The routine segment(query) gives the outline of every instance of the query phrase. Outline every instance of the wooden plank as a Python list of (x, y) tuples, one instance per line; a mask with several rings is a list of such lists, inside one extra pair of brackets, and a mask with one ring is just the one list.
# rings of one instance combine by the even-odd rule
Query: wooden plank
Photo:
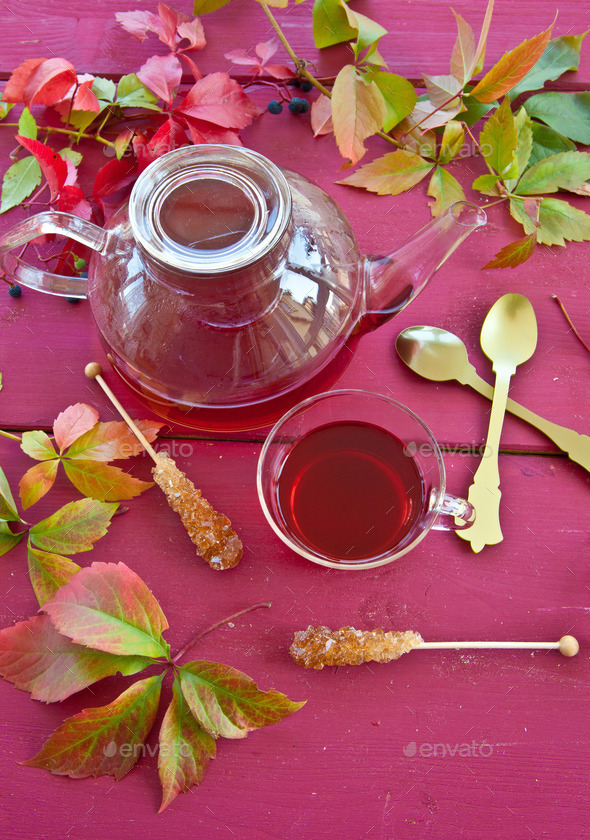
[[(201, 788), (178, 799), (158, 820), (164, 837), (185, 831), (189, 822), (204, 837), (315, 837), (357, 840), (372, 829), (384, 837), (423, 838), (425, 831), (489, 840), (542, 836), (578, 840), (584, 832), (588, 771), (588, 623), (585, 588), (588, 525), (587, 487), (574, 467), (559, 459), (510, 456), (501, 459), (506, 502), (505, 543), (476, 555), (452, 534), (432, 533), (413, 552), (391, 566), (356, 574), (324, 569), (295, 556), (272, 534), (252, 493), (258, 444), (192, 442), (177, 461), (229, 513), (248, 548), (239, 567), (219, 575), (195, 558), (193, 548), (156, 488), (132, 501), (91, 553), (76, 556), (80, 563), (125, 561), (148, 582), (172, 625), (166, 636), (176, 651), (200, 629), (245, 606), (269, 599), (273, 608), (256, 612), (205, 637), (189, 657), (218, 660), (242, 668), (264, 688), (273, 686), (309, 703), (292, 718), (237, 742), (221, 741)], [(33, 754), (66, 716), (113, 699), (132, 680), (112, 678), (59, 704), (44, 706), (5, 683), (0, 685), (4, 724), (0, 732), (0, 765), (5, 784), (2, 799), (3, 835), (19, 840), (49, 836), (94, 840), (112, 837), (125, 825), (131, 839), (153, 830), (159, 795), (155, 758), (148, 755), (117, 785), (109, 777), (74, 781), (16, 765)], [(571, 661), (554, 652), (414, 652), (391, 664), (304, 671), (286, 653), (294, 631), (311, 623), (418, 630), (427, 640), (478, 638), (555, 640), (568, 631), (581, 638), (582, 652)], [(23, 546), (2, 558), (0, 581), (2, 627), (37, 610), (26, 577)], [(26, 513), (34, 523), (74, 496), (62, 480), (51, 495)], [(454, 491), (467, 485), (474, 459), (457, 456), (448, 460)], [(29, 460), (12, 450), (1, 459), (13, 486)], [(145, 477), (147, 464), (140, 458), (132, 473)], [(160, 716), (149, 744), (153, 750)]]
[[(20, 0), (0, 10), (3, 38), (0, 72), (7, 74), (25, 58), (62, 56), (73, 62), (79, 72), (111, 75), (136, 71), (144, 60), (155, 53), (165, 54), (166, 48), (151, 35), (141, 46), (118, 26), (114, 13), (144, 7), (141, 3), (118, 0), (89, 5), (78, 0), (38, 3), (33, 0)], [(446, 74), (456, 30), (449, 4), (444, 0), (405, 0), (402, 6), (370, 0), (358, 0), (354, 8), (383, 24), (390, 34), (382, 40), (380, 49), (391, 70), (412, 79), (421, 79), (421, 72)], [(203, 18), (208, 45), (198, 62), (203, 71), (229, 70), (231, 65), (222, 55), (233, 48), (251, 49), (257, 41), (267, 41), (273, 34), (264, 13), (249, 0), (233, 0), (232, 4)], [(516, 9), (512, 0), (497, 0), (489, 37), (486, 68), (504, 53), (549, 27), (555, 15), (555, 3), (523, 0)], [(288, 13), (277, 11), (277, 17), (284, 22), (285, 32), (299, 56), (315, 63), (321, 75), (333, 76), (348, 57), (347, 48), (337, 47), (318, 53), (313, 44), (310, 2), (291, 7)], [(578, 0), (564, 0), (560, 5), (553, 36), (580, 34), (586, 27)], [(483, 20), (486, 5), (482, 0), (475, 6), (467, 0), (457, 0), (452, 7), (467, 20), (478, 34)], [(569, 74), (567, 86), (584, 90), (590, 80), (590, 53), (585, 49), (578, 74)], [(190, 13), (190, 3), (183, 5), (182, 11)]]

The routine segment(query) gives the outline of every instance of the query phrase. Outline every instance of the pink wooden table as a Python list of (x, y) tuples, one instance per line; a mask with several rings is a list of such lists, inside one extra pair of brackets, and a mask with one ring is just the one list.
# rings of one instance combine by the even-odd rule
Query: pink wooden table
[[(120, 784), (107, 777), (76, 781), (20, 766), (64, 718), (85, 707), (105, 704), (127, 686), (129, 678), (110, 678), (60, 704), (42, 705), (2, 683), (0, 835), (11, 840), (100, 840), (186, 837), (252, 840), (418, 840), (462, 837), (468, 840), (571, 840), (588, 837), (589, 763), (588, 473), (565, 458), (544, 436), (511, 417), (504, 426), (501, 461), (504, 542), (477, 555), (452, 534), (434, 533), (397, 564), (356, 574), (322, 569), (294, 555), (270, 531), (256, 499), (255, 471), (264, 431), (217, 440), (179, 428), (167, 435), (178, 463), (232, 520), (245, 545), (245, 557), (235, 570), (217, 575), (197, 559), (178, 519), (154, 489), (129, 503), (130, 510), (81, 562), (123, 560), (149, 584), (170, 621), (169, 642), (177, 650), (201, 628), (256, 601), (272, 600), (271, 610), (254, 612), (204, 638), (194, 655), (232, 664), (250, 674), (263, 689), (273, 686), (308, 705), (288, 719), (239, 741), (223, 741), (200, 787), (179, 798), (160, 817), (156, 759), (145, 757)], [(356, 357), (339, 384), (390, 393), (420, 414), (448, 450), (445, 457), (451, 492), (466, 493), (479, 459), (471, 453), (486, 437), (489, 403), (457, 384), (430, 384), (405, 369), (394, 353), (394, 338), (403, 327), (423, 323), (448, 328), (462, 337), (480, 374), (491, 382), (491, 367), (479, 348), (480, 325), (493, 302), (505, 292), (525, 293), (536, 308), (540, 339), (534, 358), (518, 370), (511, 396), (549, 419), (588, 434), (590, 361), (551, 297), (558, 293), (589, 341), (590, 288), (587, 244), (540, 250), (524, 266), (501, 273), (480, 269), (508, 240), (505, 209), (495, 207), (489, 212), (490, 224), (466, 242), (419, 300), (388, 325), (362, 339)], [(86, 361), (101, 361), (107, 379), (136, 418), (148, 415), (114, 379), (94, 331), (88, 306), (25, 291), (19, 300), (0, 295), (0, 429), (49, 429), (57, 413), (78, 400), (95, 406), (104, 420), (115, 418), (104, 396), (82, 376)], [(113, 13), (156, 4), (104, 0), (99, 4), (21, 0), (0, 4), (1, 78), (26, 57), (68, 57), (80, 72), (117, 75), (134, 70), (158, 47), (133, 41), (116, 25)], [(312, 139), (307, 117), (285, 112), (278, 117), (266, 114), (242, 134), (246, 145), (318, 182), (343, 206), (365, 252), (376, 253), (420, 227), (429, 217), (422, 184), (403, 197), (378, 197), (336, 185), (341, 161), (330, 138)], [(389, 665), (305, 671), (287, 655), (293, 632), (311, 623), (418, 630), (426, 639), (555, 639), (572, 632), (582, 644), (579, 656), (568, 660), (553, 652), (415, 652)], [(393, 70), (417, 80), (420, 70), (444, 74), (454, 38), (454, 21), (447, 2), (359, 0), (355, 7), (380, 21), (391, 33), (382, 50)], [(229, 69), (222, 52), (269, 38), (267, 21), (254, 2), (238, 1), (203, 20), (209, 43), (202, 69)], [(497, 0), (486, 63), (550, 25), (556, 8), (546, 0)], [(26, 574), (24, 545), (0, 562), (0, 622), (3, 627), (34, 614), (36, 605)], [(577, 34), (589, 28), (590, 14), (578, 0), (563, 0), (553, 35)], [(288, 32), (300, 53), (314, 58), (308, 4), (290, 12)], [(30, 463), (13, 443), (0, 438), (0, 462), (13, 486)], [(557, 89), (586, 90), (590, 82), (590, 50), (583, 51), (579, 70), (556, 83)], [(34, 509), (39, 519), (73, 498), (65, 480)], [(479, 28), (486, 4), (457, 1), (453, 7)], [(320, 72), (334, 72), (344, 53), (335, 48), (317, 60)], [(15, 138), (0, 127), (3, 170)], [(148, 460), (139, 458), (133, 469), (136, 476), (149, 478)], [(183, 0), (175, 5), (189, 14), (192, 4)]]

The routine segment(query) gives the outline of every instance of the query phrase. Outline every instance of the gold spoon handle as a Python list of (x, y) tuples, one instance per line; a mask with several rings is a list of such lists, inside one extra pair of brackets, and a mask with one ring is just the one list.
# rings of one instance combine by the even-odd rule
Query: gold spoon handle
[[(590, 472), (590, 436), (580, 434), (572, 429), (554, 423), (536, 414), (513, 400), (509, 398), (506, 405), (506, 410), (518, 417), (541, 431), (575, 462), (579, 464), (586, 470)], [(494, 389), (482, 378), (477, 373), (472, 365), (468, 374), (462, 382), (472, 388), (486, 398), (493, 399)]]
[(499, 510), (501, 497), (498, 459), (499, 447), (511, 376), (511, 371), (500, 367), (497, 373), (485, 450), (469, 491), (468, 499), (476, 511), (475, 523), (468, 528), (457, 532), (461, 538), (469, 541), (474, 552), (479, 553), (485, 545), (493, 545), (502, 541), (503, 536), (500, 524)]

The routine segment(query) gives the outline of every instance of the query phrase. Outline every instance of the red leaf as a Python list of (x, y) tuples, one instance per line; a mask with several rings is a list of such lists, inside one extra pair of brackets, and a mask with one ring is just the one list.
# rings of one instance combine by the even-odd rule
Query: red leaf
[(163, 24), (163, 29), (161, 34), (159, 34), (160, 39), (168, 46), (171, 51), (174, 51), (179, 39), (176, 34), (177, 26), (182, 22), (190, 20), (189, 18), (166, 4), (158, 3), (158, 15)]
[(55, 152), (49, 147), (38, 141), (33, 139), (24, 137), (20, 135), (16, 135), (16, 139), (29, 151), (31, 152), (38, 162), (50, 188), (50, 200), (54, 201), (64, 184), (66, 180), (68, 172), (66, 162)]
[(58, 210), (72, 214), (88, 220), (92, 218), (92, 207), (85, 198), (81, 189), (77, 186), (65, 184), (60, 193), (57, 205)]
[(182, 49), (197, 50), (201, 50), (206, 46), (206, 42), (203, 27), (198, 17), (191, 20), (181, 22), (177, 27), (177, 32), (181, 40), (188, 40), (190, 46)]
[(237, 49), (224, 53), (224, 57), (235, 64), (250, 66), (260, 67), (260, 62), (258, 58), (248, 55), (245, 49)]
[(129, 12), (120, 12), (115, 14), (115, 18), (122, 28), (138, 40), (143, 42), (148, 36), (148, 32), (151, 31), (155, 33), (160, 37), (160, 33), (164, 34), (164, 24), (158, 16), (148, 11), (143, 11), (138, 10)]
[(94, 79), (94, 77), (79, 84), (74, 98), (73, 109), (85, 111), (91, 111), (97, 114), (102, 110), (97, 97), (92, 90)]
[(135, 137), (133, 144), (138, 162), (138, 172), (141, 173), (153, 160), (170, 151), (188, 144), (188, 140), (184, 126), (174, 117), (170, 116), (149, 141), (142, 137)]
[(98, 422), (98, 412), (88, 404), (78, 403), (69, 407), (59, 414), (54, 422), (53, 429), (56, 443), (60, 450), (60, 453), (69, 446), (79, 437), (91, 429)]
[(186, 62), (194, 77), (197, 81), (203, 78), (203, 75), (200, 70), (198, 66), (188, 54), (187, 52), (180, 52), (179, 54), (182, 59)]
[(219, 143), (233, 145), (242, 145), (241, 139), (236, 132), (218, 127), (204, 121), (187, 118), (187, 123), (193, 144)]
[(138, 71), (137, 75), (141, 82), (160, 98), (170, 105), (174, 99), (182, 76), (182, 68), (179, 60), (173, 53), (166, 56), (153, 56), (147, 60)]
[(176, 111), (191, 119), (202, 120), (225, 128), (238, 129), (248, 126), (261, 111), (258, 107), (244, 92), (241, 86), (224, 73), (219, 72), (208, 75), (195, 83)]
[(269, 41), (261, 42), (256, 45), (255, 50), (261, 61), (262, 65), (265, 65), (276, 52), (278, 48), (278, 44), (275, 39), (270, 39)]
[(76, 74), (74, 66), (68, 61), (62, 58), (51, 58), (44, 61), (35, 69), (27, 81), (24, 93), (24, 102), (29, 107), (33, 104), (52, 105), (64, 98), (76, 82)]
[(6, 84), (4, 92), (2, 96), (2, 101), (14, 103), (19, 103), (24, 101), (24, 94), (26, 86), (31, 76), (38, 66), (43, 63), (46, 59), (27, 59), (13, 71)]
[(136, 163), (132, 160), (119, 160), (113, 159), (98, 170), (95, 181), (92, 194), (93, 198), (98, 199), (109, 197), (130, 184), (135, 180), (137, 173)]
[(295, 78), (295, 74), (292, 70), (284, 65), (277, 65), (273, 64), (271, 65), (265, 65), (265, 69), (266, 73), (274, 78), (279, 79)]
[(482, 268), (486, 269), (513, 268), (527, 261), (532, 255), (535, 250), (537, 243), (536, 231), (503, 247), (496, 255), (495, 259), (491, 261)]

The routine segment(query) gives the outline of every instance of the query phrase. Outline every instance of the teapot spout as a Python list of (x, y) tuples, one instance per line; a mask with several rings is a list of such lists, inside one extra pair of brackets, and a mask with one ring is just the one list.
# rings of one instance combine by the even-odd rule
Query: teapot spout
[(465, 201), (455, 203), (387, 257), (368, 260), (366, 309), (361, 320), (364, 329), (374, 329), (401, 311), (422, 291), (439, 268), (471, 232), (487, 223), (486, 211), (476, 205)]

